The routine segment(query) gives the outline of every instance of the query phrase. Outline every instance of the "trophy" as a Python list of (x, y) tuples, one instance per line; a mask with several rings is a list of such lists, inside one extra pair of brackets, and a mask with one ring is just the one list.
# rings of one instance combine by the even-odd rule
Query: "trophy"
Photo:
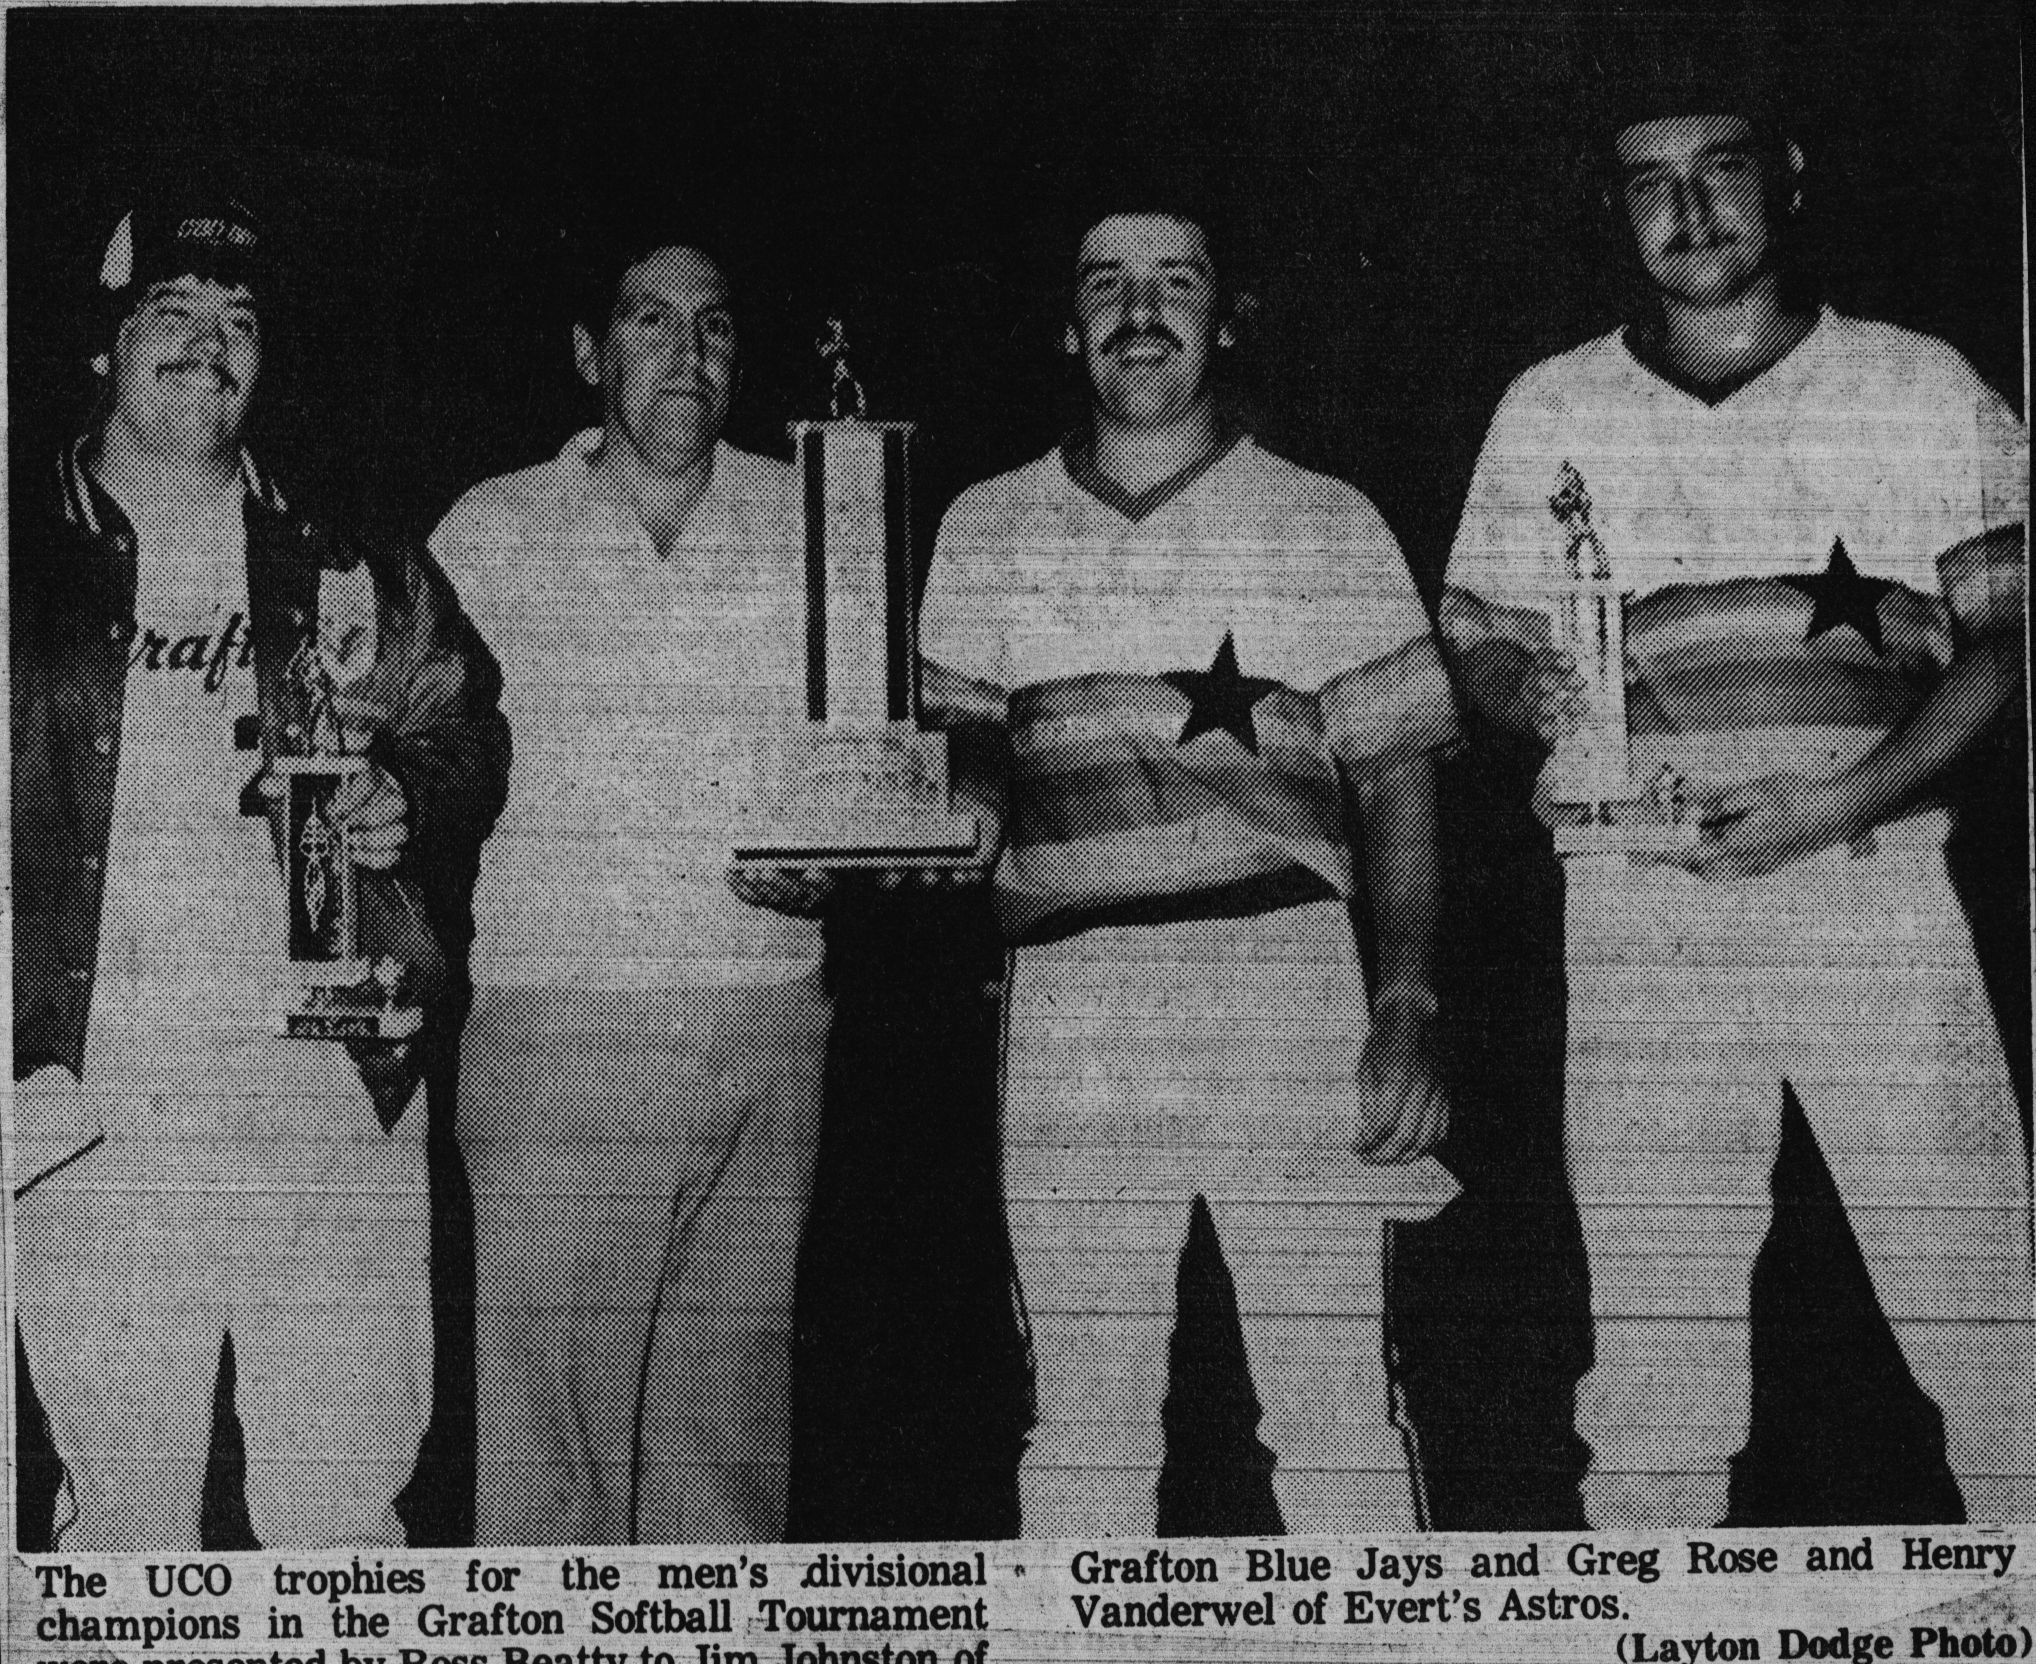
[(1549, 507), (1564, 535), (1564, 547), (1549, 595), (1554, 604), (1552, 645), (1574, 658), (1581, 684), (1583, 710), (1575, 732), (1558, 739), (1547, 773), (1548, 796), (1558, 812), (1554, 835), (1557, 854), (1672, 854), (1692, 848), (1699, 836), (1681, 777), (1666, 765), (1645, 785), (1634, 782), (1629, 745), (1624, 627), (1627, 596), (1612, 573), (1610, 559), (1591, 521), (1591, 501), (1580, 473), (1565, 460)]
[(831, 363), (831, 418), (791, 423), (801, 513), (804, 583), (803, 716), (757, 757), (757, 777), (735, 809), (731, 857), (737, 867), (799, 866), (832, 869), (938, 869), (971, 866), (977, 861), (982, 832), (978, 817), (953, 807), (946, 734), (921, 731), (908, 463), (912, 423), (868, 420), (863, 388), (846, 364), (848, 346), (840, 319), (832, 319), (816, 350)]
[(368, 756), (349, 749), (338, 715), (331, 669), (314, 638), (304, 640), (286, 668), (284, 681), (297, 710), (285, 736), (303, 751), (276, 757), (270, 765), (285, 784), (284, 848), (291, 983), (277, 994), (273, 1015), (276, 1031), (292, 1038), (398, 1040), (417, 1033), (423, 1019), (419, 1007), (397, 1003), (405, 968), (386, 957), (370, 963), (361, 955), (358, 933), (358, 881), (345, 829), (332, 812), (333, 799), (347, 781), (365, 774), (371, 766)]

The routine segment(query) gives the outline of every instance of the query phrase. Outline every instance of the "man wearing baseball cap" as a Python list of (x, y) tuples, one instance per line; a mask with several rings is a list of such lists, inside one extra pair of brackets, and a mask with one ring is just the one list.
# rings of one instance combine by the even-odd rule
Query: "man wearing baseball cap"
[[(215, 1375), (230, 1334), (246, 1448), (246, 1504), (256, 1537), (269, 1548), (403, 1542), (393, 1500), (409, 1476), (430, 1407), (431, 1355), (421, 1061), (447, 1021), (448, 953), (463, 947), (472, 863), (502, 798), (507, 746), (494, 665), (428, 557), (364, 539), (293, 509), (240, 443), (261, 370), (272, 269), (266, 231), (238, 199), (209, 196), (136, 208), (113, 231), (99, 273), (101, 398), (87, 430), (59, 457), (44, 510), (14, 520), (11, 549), (17, 1292), (19, 1327), (68, 1477), (55, 1528), (66, 1551), (196, 1549)], [(282, 813), (269, 762), (310, 748), (289, 677), (309, 657), (329, 673), (346, 742), (372, 761), (332, 804), (358, 869), (361, 954), (399, 966), (426, 1022), (417, 1041), (346, 1046), (276, 1034), (271, 1004), (289, 975)]]
[(1946, 1456), (1974, 1520), (2036, 1517), (2028, 1170), (2010, 1078), (1944, 858), (1943, 776), (2021, 688), (2027, 433), (2005, 401), (1946, 342), (1817, 305), (1792, 248), (1812, 183), (1774, 92), (1778, 42), (1715, 28), (1688, 45), (1659, 32), (1614, 57), (1602, 116), (1607, 221), (1644, 272), (1649, 302), (1630, 325), (1528, 369), (1507, 392), (1484, 443), (1451, 557), (1443, 616), (1473, 696), (1502, 726), (1566, 752), (1582, 691), (1576, 666), (1550, 644), (1551, 584), (1597, 573), (1624, 597), (1626, 714), (1634, 779), (1688, 809), (1688, 847), (1664, 858), (1588, 852), (1567, 860), (1567, 1160), (1589, 1248), (1597, 1366), (1578, 1388), (1578, 1425), (1595, 1452), (1585, 1503), (1598, 1526), (1711, 1526), (1727, 1513), (1727, 1465), (1749, 1428), (1749, 1274), (1770, 1220), (1768, 1187), (1787, 1094), (1801, 1102), (1911, 1374), (1943, 1415)]

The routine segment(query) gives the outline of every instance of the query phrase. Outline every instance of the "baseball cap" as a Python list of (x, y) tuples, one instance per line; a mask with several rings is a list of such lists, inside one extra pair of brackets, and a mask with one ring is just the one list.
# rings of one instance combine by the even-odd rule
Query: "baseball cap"
[(1639, 123), (1682, 116), (1738, 115), (1759, 130), (1779, 127), (1786, 100), (1782, 71), (1784, 43), (1772, 19), (1758, 14), (1729, 17), (1713, 12), (1704, 14), (1701, 29), (1676, 19), (1639, 19), (1611, 27), (1595, 46), (1594, 118), (1599, 142), (1608, 148), (1620, 132)]
[(136, 207), (120, 219), (104, 249), (97, 279), (110, 323), (122, 321), (154, 284), (189, 277), (246, 287), (260, 296), (270, 275), (265, 236), (256, 216), (239, 198), (224, 194), (189, 197)]

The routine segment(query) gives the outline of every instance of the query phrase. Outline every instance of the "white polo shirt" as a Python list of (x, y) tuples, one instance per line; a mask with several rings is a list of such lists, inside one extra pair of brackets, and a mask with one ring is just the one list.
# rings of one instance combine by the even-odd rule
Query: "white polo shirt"
[(500, 661), (513, 750), (508, 805), (484, 849), (475, 899), (474, 977), (478, 986), (619, 989), (790, 981), (812, 973), (821, 958), (820, 926), (745, 905), (726, 887), (731, 815), (753, 774), (756, 746), (802, 716), (803, 582), (791, 472), (785, 465), (717, 443), (710, 481), (669, 556), (661, 557), (633, 512), (604, 493), (589, 468), (602, 431), (578, 433), (552, 461), (477, 485), (456, 504), (430, 540), (471, 618)]

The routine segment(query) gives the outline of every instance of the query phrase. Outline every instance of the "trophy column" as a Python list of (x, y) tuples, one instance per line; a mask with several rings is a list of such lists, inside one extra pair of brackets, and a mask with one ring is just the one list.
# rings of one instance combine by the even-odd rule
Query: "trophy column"
[(804, 720), (767, 751), (749, 801), (737, 806), (730, 859), (737, 865), (880, 869), (962, 867), (975, 864), (981, 835), (977, 817), (953, 810), (945, 735), (919, 730), (919, 674), (910, 529), (909, 448), (912, 424), (846, 418), (792, 424), (803, 558)]
[(1552, 587), (1554, 645), (1574, 659), (1581, 685), (1583, 709), (1575, 732), (1557, 744), (1548, 769), (1548, 797), (1563, 815), (1553, 830), (1559, 855), (1674, 853), (1695, 844), (1699, 833), (1674, 790), (1636, 784), (1631, 777), (1624, 630), (1626, 593), (1613, 573), (1609, 556), (1591, 521), (1591, 503), (1579, 472), (1564, 461), (1557, 491), (1548, 506), (1566, 536), (1559, 571)]
[(834, 727), (879, 730), (891, 723), (918, 721), (918, 672), (909, 531), (908, 423), (843, 420), (792, 424), (797, 472), (804, 498), (807, 717)]
[(298, 709), (284, 739), (302, 749), (273, 759), (269, 767), (284, 783), (284, 873), (288, 919), (289, 982), (276, 992), (272, 1027), (282, 1035), (304, 1039), (397, 1040), (416, 1034), (423, 1024), (420, 1007), (397, 1003), (406, 968), (386, 959), (371, 962), (362, 955), (359, 937), (359, 883), (345, 828), (331, 807), (345, 783), (369, 771), (370, 758), (350, 748), (337, 714), (332, 673), (315, 639), (306, 639), (288, 666), (283, 680)]

